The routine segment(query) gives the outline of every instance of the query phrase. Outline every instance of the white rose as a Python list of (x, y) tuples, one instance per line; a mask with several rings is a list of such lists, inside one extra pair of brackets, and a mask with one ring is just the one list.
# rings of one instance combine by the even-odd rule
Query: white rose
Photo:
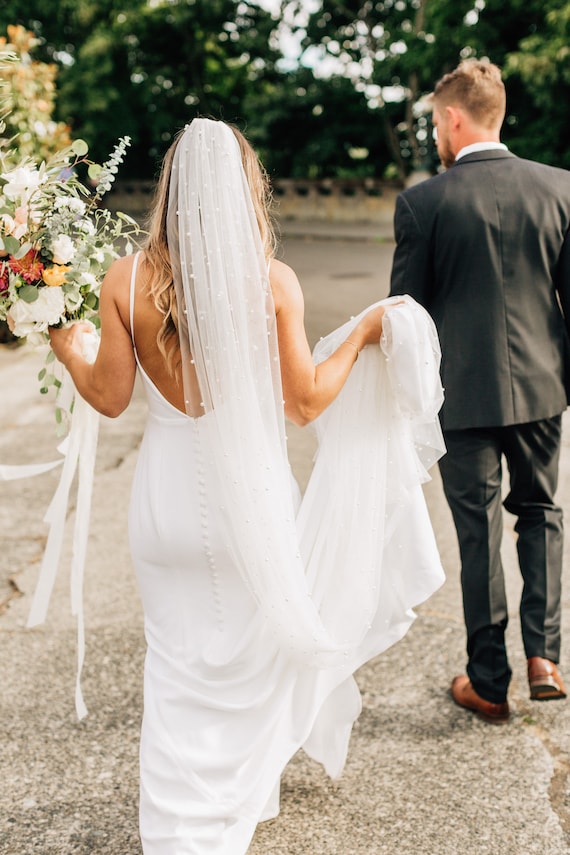
[(21, 167), (17, 167), (9, 172), (1, 174), (1, 178), (7, 182), (3, 189), (4, 195), (10, 199), (14, 200), (18, 199), (25, 203), (29, 200), (31, 196), (44, 181), (45, 179), (35, 168)]
[(84, 213), (86, 209), (86, 204), (81, 199), (71, 196), (59, 196), (54, 201), (54, 206), (56, 210), (67, 209), (80, 215)]
[[(38, 288), (38, 300), (29, 303), (19, 298), (11, 307), (7, 314), (11, 321), (10, 326), (14, 335), (18, 337), (27, 336), (32, 344), (38, 343), (36, 338), (30, 339), (30, 334), (45, 332), (49, 325), (54, 325), (64, 320), (65, 306), (63, 290), (60, 286), (46, 287)], [(46, 341), (42, 338), (42, 342)]]
[(72, 290), (65, 293), (65, 305), (67, 310), (72, 313), (76, 311), (83, 302), (83, 298), (79, 292), (80, 291)]
[(98, 281), (97, 277), (93, 274), (89, 272), (82, 272), (79, 278), (80, 284), (88, 286), (90, 290), (96, 289), (98, 285)]
[(54, 263), (59, 264), (67, 264), (71, 261), (75, 254), (75, 248), (73, 242), (69, 236), (62, 234), (60, 234), (52, 244), (52, 254)]
[(78, 230), (84, 234), (91, 236), (96, 233), (96, 229), (94, 224), (90, 220), (86, 219), (81, 219), (76, 222), (75, 226)]

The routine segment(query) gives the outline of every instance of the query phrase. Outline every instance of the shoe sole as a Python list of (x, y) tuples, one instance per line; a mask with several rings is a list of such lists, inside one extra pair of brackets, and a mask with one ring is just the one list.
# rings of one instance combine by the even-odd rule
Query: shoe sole
[(495, 724), (499, 725), (503, 725), (508, 723), (510, 719), (510, 715), (498, 717), (493, 717), (485, 714), (477, 709), (469, 707), (463, 707), (470, 710), (479, 718), (487, 723)]
[(562, 692), (562, 691), (549, 686), (539, 686), (531, 689), (530, 695), (530, 699), (539, 701), (556, 700), (561, 700), (567, 697), (566, 693)]
[(508, 723), (510, 719), (510, 713), (504, 716), (492, 716), (483, 712), (477, 708), (468, 705), (463, 702), (453, 694), (453, 690), (451, 688), (450, 694), (455, 704), (461, 708), (473, 713), (479, 718), (487, 723), (503, 725)]

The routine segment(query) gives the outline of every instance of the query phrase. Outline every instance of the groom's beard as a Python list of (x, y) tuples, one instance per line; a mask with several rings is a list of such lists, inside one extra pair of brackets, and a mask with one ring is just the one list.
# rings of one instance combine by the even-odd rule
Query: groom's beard
[(452, 151), (447, 140), (439, 140), (438, 143), (438, 154), (441, 162), (444, 167), (449, 168), (454, 165), (455, 161), (455, 155)]

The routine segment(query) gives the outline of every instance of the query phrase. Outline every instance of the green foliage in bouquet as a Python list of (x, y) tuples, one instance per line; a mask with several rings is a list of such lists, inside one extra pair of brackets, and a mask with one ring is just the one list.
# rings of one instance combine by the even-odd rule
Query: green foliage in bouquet
[[(131, 249), (131, 240), (139, 231), (137, 223), (121, 211), (115, 214), (100, 206), (101, 196), (110, 189), (129, 142), (128, 138), (122, 138), (104, 165), (95, 164), (88, 159), (86, 142), (78, 140), (39, 164), (26, 156), (15, 166), (5, 167), (4, 156), (0, 151), (0, 319), (7, 320), (14, 335), (34, 345), (46, 344), (48, 327), (81, 320), (91, 320), (97, 327), (100, 284), (112, 261)], [(86, 169), (90, 181), (97, 183), (94, 193), (77, 177), (79, 168)], [(44, 379), (44, 387), (50, 384)]]

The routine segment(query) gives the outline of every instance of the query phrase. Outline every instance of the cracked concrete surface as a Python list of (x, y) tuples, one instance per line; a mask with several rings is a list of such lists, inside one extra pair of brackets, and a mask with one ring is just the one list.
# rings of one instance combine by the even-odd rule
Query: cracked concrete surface
[[(514, 675), (510, 693), (513, 721), (501, 727), (486, 724), (451, 702), (450, 679), (465, 666), (457, 543), (437, 473), (425, 490), (447, 576), (446, 585), (420, 609), (418, 620), (400, 643), (357, 673), (364, 710), (354, 730), (346, 771), (338, 781), (332, 781), (300, 752), (283, 772), (281, 816), (259, 827), (250, 848), (251, 855), (567, 855), (570, 851), (570, 702), (530, 702), (517, 611), (521, 584), (512, 521), (506, 515), (503, 551), (511, 616), (507, 641)], [(82, 685), (90, 715), (79, 724), (74, 713), (75, 623), (69, 612), (68, 580), (69, 534), (47, 624), (28, 631), (25, 624), (46, 534), (42, 518), (58, 478), (57, 471), (21, 482), (1, 483), (0, 618), (0, 781), (0, 855), (140, 855), (137, 827), (137, 759), (144, 649), (141, 612), (126, 540), (126, 513), (131, 480), (146, 407), (138, 390), (129, 410), (116, 421), (102, 420), (85, 587), (87, 651)], [(285, 258), (296, 269), (305, 288), (309, 334), (312, 341), (386, 292), (392, 246), (380, 241), (328, 240), (298, 225), (285, 241)], [(56, 444), (50, 407), (37, 394), (38, 356), (20, 348), (0, 348), (0, 463), (51, 459)], [(306, 482), (313, 445), (309, 433), (291, 426), (289, 444), (293, 465), (301, 483)], [(570, 422), (566, 418), (559, 499), (564, 509), (570, 508)], [(570, 590), (565, 569), (562, 672), (570, 679)], [(570, 536), (564, 553), (568, 567)]]

